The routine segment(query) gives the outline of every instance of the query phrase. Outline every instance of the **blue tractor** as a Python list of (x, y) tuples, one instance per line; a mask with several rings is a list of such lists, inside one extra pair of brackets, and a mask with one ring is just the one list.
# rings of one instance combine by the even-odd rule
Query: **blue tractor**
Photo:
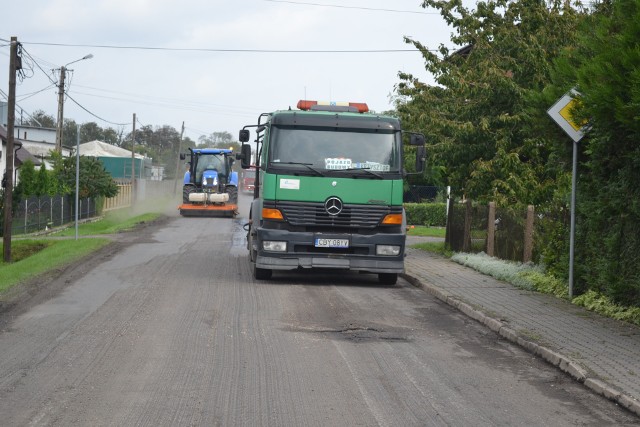
[[(189, 169), (185, 174), (183, 188), (183, 202), (179, 209), (182, 216), (228, 216), (232, 217), (237, 214), (238, 194), (238, 173), (232, 170), (234, 158), (232, 150), (228, 149), (190, 149)], [(179, 154), (182, 160), (186, 160), (187, 154)]]

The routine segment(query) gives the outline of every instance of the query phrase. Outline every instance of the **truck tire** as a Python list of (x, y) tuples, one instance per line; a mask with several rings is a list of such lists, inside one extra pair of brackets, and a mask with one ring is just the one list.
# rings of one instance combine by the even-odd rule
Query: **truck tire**
[(229, 203), (233, 204), (237, 204), (238, 202), (238, 191), (237, 187), (233, 186), (227, 186), (226, 190), (229, 196)]
[(395, 285), (397, 281), (398, 274), (396, 273), (379, 273), (378, 276), (379, 283), (386, 285)]
[(183, 188), (183, 203), (187, 204), (188, 202), (189, 204), (189, 194), (190, 194), (196, 191), (195, 186), (191, 185), (184, 185)]
[(272, 271), (271, 269), (267, 269), (259, 268), (255, 267), (255, 263), (254, 262), (253, 275), (256, 280), (267, 280), (271, 278), (272, 276)]
[(251, 231), (249, 229), (248, 238), (248, 247), (250, 251), (249, 259), (252, 267), (253, 276), (255, 280), (269, 280), (272, 276), (272, 270), (268, 269), (260, 268), (256, 267), (257, 251), (253, 247), (253, 242), (250, 235)]

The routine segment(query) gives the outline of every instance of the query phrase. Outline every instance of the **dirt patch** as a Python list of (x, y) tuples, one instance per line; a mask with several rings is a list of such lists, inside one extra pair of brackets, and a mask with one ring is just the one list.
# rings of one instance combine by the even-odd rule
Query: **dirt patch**
[(143, 240), (148, 240), (155, 230), (168, 222), (171, 218), (167, 216), (162, 216), (154, 220), (139, 224), (134, 229), (117, 234), (98, 237), (106, 237), (112, 239), (110, 243), (94, 252), (90, 253), (78, 260), (63, 267), (54, 269), (23, 282), (0, 294), (0, 330), (4, 330), (9, 322), (30, 309), (58, 295), (68, 286), (84, 276), (98, 265), (108, 260), (127, 247)]

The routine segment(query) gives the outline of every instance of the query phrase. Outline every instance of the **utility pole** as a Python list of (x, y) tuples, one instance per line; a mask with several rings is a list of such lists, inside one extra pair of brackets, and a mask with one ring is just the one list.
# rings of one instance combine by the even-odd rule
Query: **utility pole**
[(62, 153), (63, 134), (64, 118), (64, 112), (63, 114), (64, 104), (65, 86), (66, 72), (68, 71), (67, 66), (80, 61), (93, 58), (93, 54), (88, 54), (81, 58), (74, 61), (68, 63), (60, 68), (60, 78), (58, 88), (58, 111), (56, 133), (56, 139), (55, 152)]
[(3, 235), (3, 259), (5, 263), (11, 262), (12, 215), (13, 202), (12, 198), (13, 186), (14, 162), (14, 131), (15, 113), (16, 91), (16, 71), (22, 67), (18, 65), (18, 46), (17, 37), (11, 37), (10, 57), (8, 107), (7, 124), (7, 150), (5, 176), (6, 178), (6, 185), (4, 189), (4, 212)]
[(180, 177), (180, 154), (184, 131), (185, 127), (184, 125), (184, 121), (183, 120), (181, 131), (179, 143), (178, 147), (178, 151), (176, 168), (174, 186), (173, 193), (175, 196), (177, 188), (177, 183)]
[(56, 133), (56, 140), (55, 151), (61, 154), (62, 150), (63, 130), (63, 120), (64, 116), (63, 112), (64, 104), (64, 89), (66, 73), (66, 67), (62, 66), (60, 70), (60, 77), (58, 89), (59, 89), (58, 96), (58, 111)]
[(136, 197), (136, 191), (135, 168), (135, 148), (136, 126), (136, 113), (133, 113), (133, 118), (132, 141), (131, 147), (132, 157), (132, 170), (131, 174), (132, 182), (132, 201), (131, 199), (132, 209), (134, 205)]

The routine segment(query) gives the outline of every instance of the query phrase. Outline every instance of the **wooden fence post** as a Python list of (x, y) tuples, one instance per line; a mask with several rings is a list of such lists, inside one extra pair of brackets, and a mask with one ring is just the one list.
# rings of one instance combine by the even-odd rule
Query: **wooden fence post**
[(466, 204), (464, 226), (463, 252), (471, 252), (471, 230), (472, 208), (472, 204), (470, 199), (466, 199)]
[(445, 249), (451, 249), (452, 247), (451, 243), (452, 237), (452, 228), (454, 212), (454, 200), (452, 196), (448, 200), (448, 207), (446, 227), (445, 236)]
[(534, 218), (534, 206), (529, 205), (527, 209), (527, 213), (524, 234), (524, 245), (523, 262), (529, 262), (532, 260), (533, 244)]
[(495, 202), (489, 202), (488, 218), (487, 225), (487, 245), (486, 243), (487, 255), (494, 257), (495, 247)]

